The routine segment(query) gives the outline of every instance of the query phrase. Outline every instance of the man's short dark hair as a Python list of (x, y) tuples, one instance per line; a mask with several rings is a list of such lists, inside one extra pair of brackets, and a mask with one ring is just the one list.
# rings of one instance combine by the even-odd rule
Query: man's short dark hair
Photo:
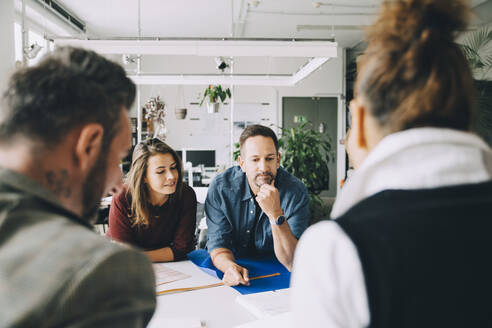
[(135, 97), (135, 84), (129, 79), (121, 66), (91, 51), (70, 47), (60, 47), (48, 55), (36, 66), (23, 68), (14, 73), (9, 81), (8, 87), (2, 98), (2, 106), (0, 110), (0, 143), (9, 141), (18, 136), (23, 136), (33, 140), (37, 140), (48, 146), (58, 143), (73, 129), (84, 124), (93, 122), (101, 124), (104, 129), (103, 147), (108, 147), (119, 128), (120, 117), (122, 108), (130, 109)]
[(271, 138), (274, 143), (277, 153), (278, 151), (278, 141), (276, 136), (273, 130), (265, 126), (256, 124), (257, 125), (251, 125), (245, 128), (245, 130), (241, 133), (240, 140), (240, 149), (242, 149), (243, 145), (248, 138), (258, 136), (262, 136)]

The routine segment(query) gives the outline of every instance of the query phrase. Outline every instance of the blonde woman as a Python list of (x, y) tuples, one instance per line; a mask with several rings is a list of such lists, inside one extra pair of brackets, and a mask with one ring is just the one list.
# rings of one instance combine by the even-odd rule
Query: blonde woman
[(133, 154), (132, 165), (123, 189), (120, 193), (113, 196), (109, 217), (109, 227), (107, 235), (114, 240), (126, 243), (142, 248), (150, 259), (154, 262), (163, 262), (181, 260), (185, 258), (187, 253), (194, 249), (195, 243), (196, 210), (197, 204), (195, 192), (182, 181), (182, 162), (174, 150), (166, 144), (158, 139), (154, 138), (142, 142), (136, 146)]

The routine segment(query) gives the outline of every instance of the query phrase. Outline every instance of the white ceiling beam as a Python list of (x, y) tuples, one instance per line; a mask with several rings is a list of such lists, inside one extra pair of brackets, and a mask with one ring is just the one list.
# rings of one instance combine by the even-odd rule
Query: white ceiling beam
[(219, 84), (261, 86), (294, 86), (307, 77), (330, 59), (325, 57), (323, 58), (313, 58), (297, 72), (293, 74), (277, 75), (260, 74), (212, 75), (181, 75), (159, 74), (146, 74), (128, 75), (137, 85), (198, 85)]
[(103, 54), (171, 55), (219, 56), (242, 57), (312, 57), (307, 63), (292, 75), (246, 74), (224, 75), (180, 75), (158, 74), (138, 74), (130, 76), (137, 85), (196, 85), (219, 84), (246, 85), (273, 86), (293, 86), (304, 79), (330, 59), (337, 57), (337, 42), (322, 40), (297, 40), (277, 39), (259, 40), (229, 39), (221, 40), (217, 39), (157, 40), (84, 40), (69, 38), (54, 39), (56, 46), (73, 46), (87, 48)]
[(224, 76), (212, 75), (153, 75), (129, 75), (136, 85), (206, 85), (210, 84), (233, 85), (268, 86), (293, 86), (292, 75), (241, 75)]
[(54, 41), (56, 46), (64, 46), (68, 45), (90, 49), (102, 54), (129, 54), (152, 55), (185, 55), (208, 56), (226, 56), (239, 57), (243, 56), (292, 57), (337, 57), (337, 43), (330, 41), (308, 41), (298, 40), (294, 41), (276, 40), (159, 40), (83, 40), (77, 39), (55, 38)]

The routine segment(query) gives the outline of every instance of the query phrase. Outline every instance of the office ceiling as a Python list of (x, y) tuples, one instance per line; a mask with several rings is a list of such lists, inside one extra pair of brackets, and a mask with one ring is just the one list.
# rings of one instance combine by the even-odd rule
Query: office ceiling
[[(322, 1), (296, 0), (85, 0), (57, 0), (62, 5), (86, 24), (87, 32), (84, 37), (105, 39), (118, 38), (156, 37), (167, 38), (257, 38), (335, 39), (340, 47), (354, 47), (363, 40), (363, 29), (375, 19), (381, 0), (328, 0)], [(213, 74), (218, 73), (213, 57), (198, 57), (189, 58), (182, 56), (142, 56), (141, 73), (180, 74)], [(234, 61), (234, 74), (292, 74), (307, 62), (308, 58), (250, 57), (236, 57)], [(471, 5), (477, 10), (491, 4), (492, 0), (472, 0)], [(136, 71), (136, 64), (126, 64), (126, 69), (131, 73)], [(483, 16), (476, 16), (475, 24), (483, 23)], [(116, 61), (122, 57), (115, 56)]]
[[(59, 0), (63, 5), (87, 24), (88, 37), (108, 38), (119, 37), (139, 37), (139, 2), (140, 4), (140, 16), (141, 36), (146, 37), (236, 37), (259, 38), (330, 38), (334, 36), (341, 47), (352, 47), (363, 39), (363, 28), (372, 22), (382, 0), (330, 0), (322, 1), (296, 0), (139, 0)], [(471, 0), (472, 7), (482, 4), (487, 0)]]

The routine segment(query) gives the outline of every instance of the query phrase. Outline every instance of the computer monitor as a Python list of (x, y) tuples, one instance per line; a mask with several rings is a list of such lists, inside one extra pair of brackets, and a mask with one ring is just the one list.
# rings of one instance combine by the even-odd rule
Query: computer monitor
[(193, 167), (200, 166), (198, 165), (203, 165), (206, 167), (214, 167), (216, 166), (215, 155), (215, 150), (186, 150), (186, 160), (187, 162), (191, 162)]

